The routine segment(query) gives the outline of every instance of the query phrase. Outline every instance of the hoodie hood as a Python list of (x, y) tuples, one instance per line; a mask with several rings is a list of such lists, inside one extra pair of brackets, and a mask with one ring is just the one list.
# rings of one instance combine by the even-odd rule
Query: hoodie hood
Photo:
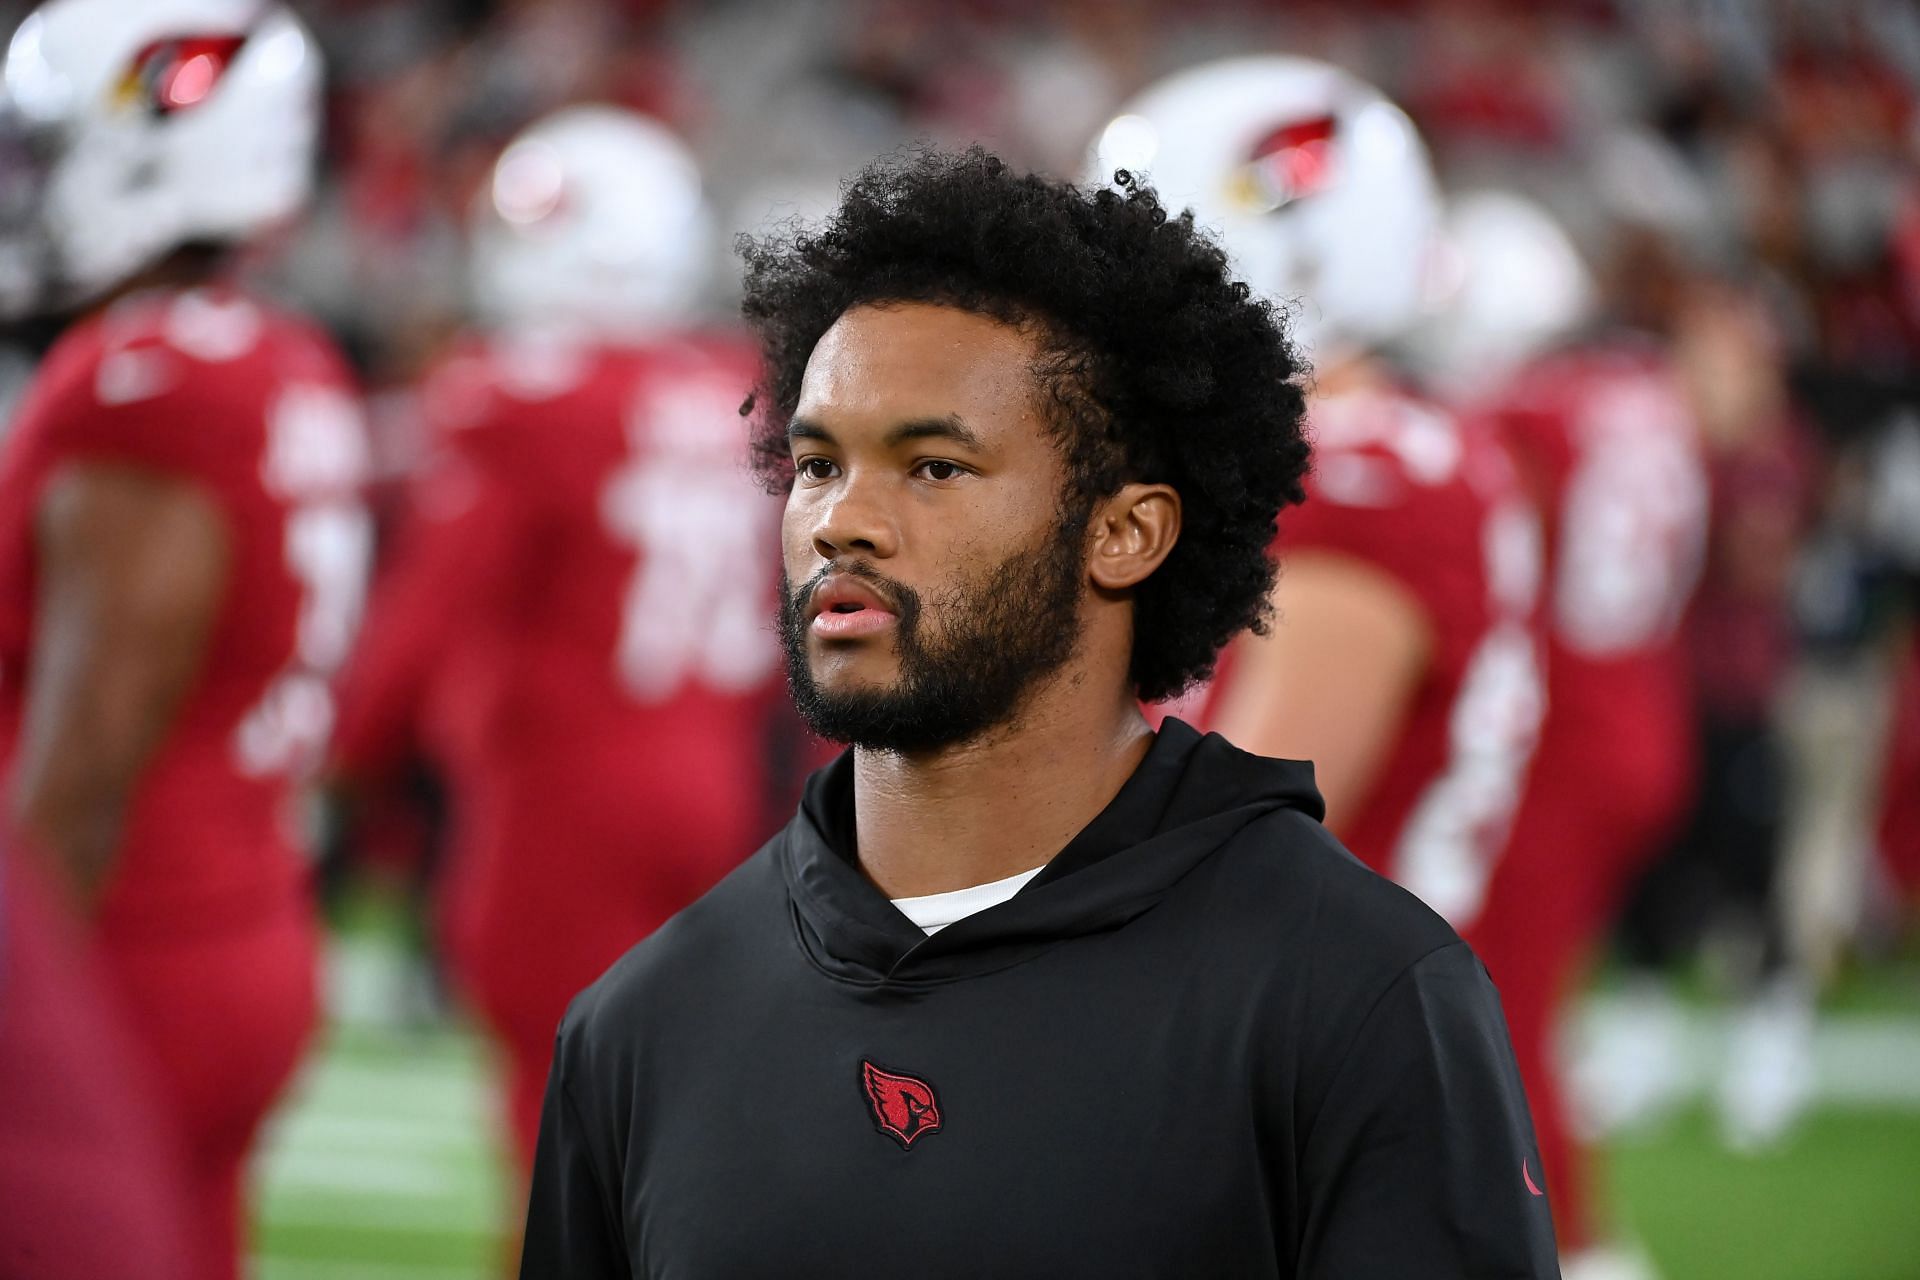
[(965, 918), (929, 937), (897, 910), (858, 868), (853, 816), (853, 754), (850, 750), (809, 779), (799, 812), (781, 834), (780, 861), (801, 943), (820, 967), (839, 979), (863, 985), (941, 983), (1005, 968), (1064, 940), (1118, 927), (1153, 907), (1180, 878), (1250, 823), (1277, 810), (1293, 808), (1319, 821), (1325, 811), (1309, 763), (1259, 758), (1171, 717), (1164, 722), (1145, 759), (1114, 799), (1011, 900)]

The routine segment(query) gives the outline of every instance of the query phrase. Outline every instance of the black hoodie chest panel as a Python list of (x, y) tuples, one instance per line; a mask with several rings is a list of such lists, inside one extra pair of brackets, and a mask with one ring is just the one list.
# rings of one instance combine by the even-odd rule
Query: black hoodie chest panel
[[(648, 1119), (625, 1136), (643, 1194), (629, 1201), (627, 1228), (638, 1276), (828, 1276), (862, 1253), (876, 1276), (1192, 1275), (1195, 1241), (1227, 1242), (1240, 1268), (1207, 1274), (1275, 1275), (1277, 1257), (1291, 1255), (1296, 1224), (1271, 1222), (1271, 1204), (1293, 1202), (1288, 1162), (1269, 1168), (1261, 1153), (1292, 1150), (1291, 1115), (1259, 1113), (1261, 1100), (1292, 1095), (1288, 1054), (1255, 1038), (1240, 974), (1222, 971), (1223, 956), (1201, 945), (1188, 911), (1151, 912), (1115, 933), (1077, 938), (988, 975), (918, 987), (853, 988), (808, 965), (727, 1001), (729, 1029), (695, 1030), (654, 1054), (650, 1094), (633, 1112)], [(938, 1126), (900, 1139), (887, 1131), (864, 1079), (866, 1064), (927, 1086)]]

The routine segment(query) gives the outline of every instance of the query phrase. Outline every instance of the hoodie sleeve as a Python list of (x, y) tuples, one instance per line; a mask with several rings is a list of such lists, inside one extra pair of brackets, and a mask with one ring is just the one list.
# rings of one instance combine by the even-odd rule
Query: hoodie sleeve
[(520, 1280), (630, 1280), (632, 1273), (625, 1245), (619, 1201), (610, 1190), (616, 1183), (607, 1152), (596, 1149), (596, 1137), (608, 1128), (589, 1124), (567, 1086), (568, 1034), (563, 1027), (548, 1083), (534, 1161), (520, 1272)]
[(1328, 1090), (1302, 1140), (1299, 1165), (1304, 1231), (1297, 1277), (1366, 1280), (1419, 1275), (1437, 1280), (1559, 1277), (1551, 1218), (1529, 1114), (1495, 988), (1468, 946), (1456, 942), (1437, 949), (1403, 970), (1376, 1002), (1336, 1067)]

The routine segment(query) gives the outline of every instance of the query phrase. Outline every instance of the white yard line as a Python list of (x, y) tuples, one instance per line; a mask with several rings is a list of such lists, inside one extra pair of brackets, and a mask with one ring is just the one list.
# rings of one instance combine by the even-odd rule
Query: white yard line
[(484, 1115), (496, 1104), (491, 1078), (479, 1073), (442, 1072), (392, 1065), (356, 1054), (353, 1062), (334, 1060), (321, 1063), (295, 1086), (288, 1099), (292, 1107), (416, 1119), (464, 1119)]
[(281, 1258), (267, 1255), (256, 1259), (258, 1280), (493, 1280), (493, 1273), (489, 1268), (451, 1267), (434, 1264), (371, 1264), (355, 1260), (320, 1260)]
[(335, 1106), (299, 1110), (283, 1116), (272, 1130), (267, 1145), (275, 1149), (318, 1150), (336, 1153), (359, 1151), (382, 1157), (398, 1154), (427, 1154), (437, 1157), (467, 1159), (493, 1156), (502, 1140), (498, 1124), (488, 1111), (447, 1116), (345, 1112)]
[(397, 1156), (293, 1148), (272, 1162), (268, 1188), (273, 1195), (293, 1195), (301, 1191), (329, 1192), (370, 1200), (378, 1198), (435, 1199), (459, 1203), (473, 1193), (475, 1163), (471, 1160), (446, 1161), (429, 1156)]

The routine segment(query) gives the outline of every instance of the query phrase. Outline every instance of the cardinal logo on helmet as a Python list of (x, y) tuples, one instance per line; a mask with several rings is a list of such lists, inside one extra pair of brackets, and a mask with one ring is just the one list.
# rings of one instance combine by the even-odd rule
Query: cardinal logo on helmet
[(120, 104), (144, 110), (153, 115), (168, 115), (198, 104), (208, 96), (247, 40), (246, 35), (208, 35), (153, 41), (137, 52), (115, 90), (115, 98)]
[(1229, 196), (1235, 205), (1256, 212), (1272, 212), (1328, 188), (1336, 178), (1336, 121), (1331, 115), (1287, 123), (1261, 135), (1242, 164), (1229, 180)]

